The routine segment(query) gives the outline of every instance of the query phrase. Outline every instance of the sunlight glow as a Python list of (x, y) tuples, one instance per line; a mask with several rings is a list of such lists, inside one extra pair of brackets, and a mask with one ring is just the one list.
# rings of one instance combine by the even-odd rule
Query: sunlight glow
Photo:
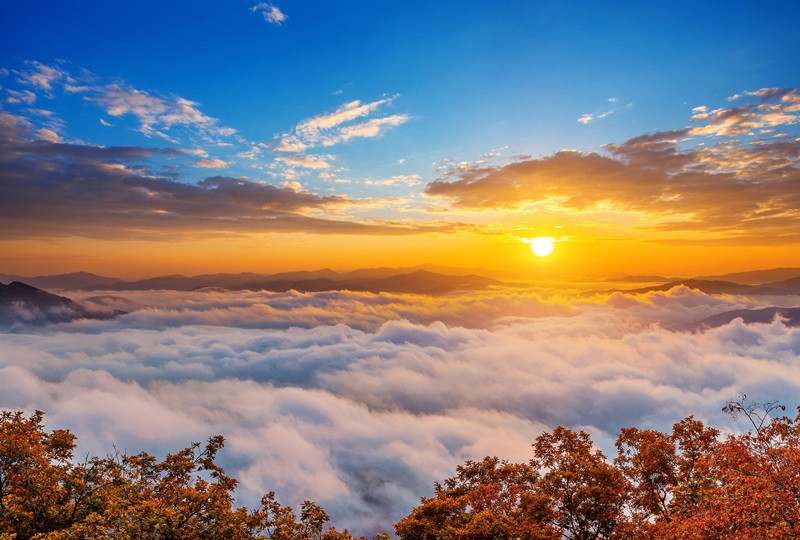
[(536, 255), (540, 257), (544, 257), (548, 256), (553, 252), (554, 248), (554, 239), (551, 237), (539, 237), (531, 240), (530, 244), (531, 246), (531, 251)]

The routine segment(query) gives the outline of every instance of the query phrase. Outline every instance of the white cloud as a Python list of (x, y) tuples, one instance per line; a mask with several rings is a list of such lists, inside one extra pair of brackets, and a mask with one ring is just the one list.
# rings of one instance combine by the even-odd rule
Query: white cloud
[(221, 458), (229, 473), (241, 480), (240, 504), (254, 504), (262, 492), (275, 489), (282, 501), (296, 504), (307, 498), (318, 501), (332, 514), (335, 524), (363, 533), (389, 528), (461, 462), (491, 454), (522, 461), (530, 457), (530, 443), (538, 433), (560, 424), (589, 430), (607, 452), (619, 427), (633, 425), (664, 430), (688, 413), (730, 427), (719, 407), (743, 390), (755, 399), (778, 399), (791, 406), (800, 392), (800, 331), (779, 323), (747, 326), (738, 321), (701, 334), (674, 333), (661, 327), (756, 303), (743, 297), (714, 297), (680, 287), (664, 293), (573, 298), (556, 291), (502, 290), (435, 298), (406, 295), (354, 293), (155, 292), (119, 293), (146, 307), (114, 321), (87, 321), (0, 335), (0, 407), (46, 410), (48, 427), (67, 427), (79, 437), (79, 452), (106, 453), (113, 443), (124, 450), (163, 453), (218, 433), (228, 440)]
[(329, 169), (331, 165), (326, 161), (333, 158), (329, 155), (325, 156), (303, 155), (292, 155), (290, 156), (283, 156), (276, 158), (276, 160), (290, 166), (304, 167), (303, 168), (316, 170)]
[(59, 135), (53, 131), (45, 128), (42, 128), (37, 131), (37, 139), (53, 143), (58, 143), (62, 141)]
[(402, 185), (411, 186), (422, 184), (420, 175), (414, 174), (410, 175), (395, 175), (389, 178), (377, 180), (369, 179), (365, 179), (365, 184), (369, 185), (388, 186)]
[(33, 104), (36, 99), (36, 94), (28, 90), (17, 91), (10, 89), (6, 89), (8, 96), (6, 99), (6, 103), (13, 103), (11, 104), (20, 103)]
[(410, 117), (405, 114), (394, 115), (373, 118), (360, 122), (355, 121), (370, 116), (382, 107), (391, 104), (394, 98), (386, 98), (367, 103), (356, 100), (343, 104), (333, 112), (319, 115), (303, 120), (296, 125), (291, 133), (284, 133), (278, 137), (279, 141), (274, 149), (280, 152), (299, 152), (311, 147), (320, 146), (328, 147), (360, 137), (375, 137), (388, 129), (405, 123)]
[(703, 136), (707, 135), (721, 137), (727, 137), (748, 134), (756, 130), (800, 123), (800, 91), (794, 88), (785, 89), (773, 88), (763, 88), (755, 91), (748, 91), (728, 97), (729, 101), (745, 100), (750, 97), (749, 101), (731, 108), (718, 108), (710, 111), (704, 106), (694, 108), (691, 120), (697, 122), (701, 122), (705, 125), (689, 128), (689, 134)]
[(95, 87), (93, 95), (86, 98), (100, 105), (110, 116), (117, 117), (131, 115), (137, 118), (140, 124), (139, 130), (148, 137), (155, 135), (172, 140), (165, 132), (177, 126), (193, 128), (208, 136), (219, 136), (226, 137), (236, 134), (232, 128), (218, 126), (218, 120), (202, 113), (197, 107), (197, 103), (184, 98), (172, 96), (168, 97), (158, 96), (117, 83), (104, 86)]
[(276, 6), (270, 3), (261, 2), (251, 8), (251, 11), (261, 13), (264, 18), (264, 20), (272, 24), (281, 25), (288, 17)]
[(365, 104), (363, 104), (358, 100), (343, 104), (333, 113), (319, 115), (303, 121), (298, 124), (295, 129), (301, 134), (308, 138), (313, 140), (319, 136), (320, 131), (327, 130), (369, 114), (383, 105), (392, 102), (389, 98)]
[(583, 124), (587, 124), (594, 121), (604, 118), (614, 113), (613, 109), (612, 111), (608, 111), (604, 113), (596, 115), (590, 114), (588, 113), (581, 116), (577, 121)]
[(279, 142), (275, 149), (276, 151), (283, 152), (300, 152), (304, 150), (309, 146), (299, 140), (296, 136), (286, 135), (282, 135)]
[(403, 114), (386, 117), (372, 119), (362, 123), (346, 126), (341, 129), (339, 135), (324, 139), (323, 144), (327, 146), (341, 142), (345, 142), (357, 137), (363, 137), (367, 138), (377, 136), (390, 127), (398, 126), (406, 122), (411, 117)]
[(229, 163), (219, 159), (206, 159), (204, 160), (198, 160), (195, 164), (196, 167), (203, 168), (225, 168), (229, 166)]
[(65, 77), (65, 73), (61, 70), (57, 68), (43, 64), (37, 61), (29, 61), (25, 63), (31, 68), (16, 72), (19, 81), (25, 84), (39, 88), (47, 92), (51, 90), (54, 83), (61, 80)]
[(90, 91), (91, 87), (87, 85), (77, 85), (68, 83), (64, 83), (64, 88), (65, 92), (70, 93), (81, 93)]

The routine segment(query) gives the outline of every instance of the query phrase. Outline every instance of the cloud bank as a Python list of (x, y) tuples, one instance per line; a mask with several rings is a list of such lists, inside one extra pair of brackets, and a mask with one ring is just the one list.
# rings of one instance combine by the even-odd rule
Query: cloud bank
[[(366, 223), (332, 218), (338, 209), (360, 203), (344, 195), (320, 195), (289, 185), (278, 186), (240, 177), (212, 176), (193, 184), (177, 180), (157, 169), (151, 160), (156, 157), (172, 158), (202, 156), (197, 150), (132, 147), (105, 147), (61, 142), (50, 136), (34, 135), (26, 119), (0, 111), (0, 183), (3, 187), (3, 196), (0, 200), (0, 221), (5, 239), (75, 236), (121, 239), (131, 238), (172, 241), (185, 236), (214, 236), (278, 231), (323, 233), (400, 234), (423, 232), (432, 227), (388, 222)], [(214, 159), (197, 161), (199, 167), (226, 167), (227, 162)]]
[(688, 413), (730, 427), (719, 410), (724, 401), (746, 391), (754, 399), (778, 399), (793, 406), (800, 389), (800, 329), (785, 327), (782, 322), (747, 326), (738, 321), (698, 335), (672, 332), (667, 327), (735, 308), (758, 307), (754, 300), (733, 296), (712, 296), (682, 288), (631, 297), (620, 293), (583, 298), (556, 291), (527, 292), (500, 290), (438, 298), (344, 293), (139, 292), (122, 294), (143, 308), (113, 321), (84, 321), (0, 335), (0, 407), (46, 410), (51, 427), (68, 427), (78, 434), (82, 451), (103, 453), (116, 444), (123, 449), (165, 452), (218, 433), (229, 441), (223, 455), (228, 471), (242, 481), (238, 495), (242, 503), (254, 504), (262, 492), (274, 489), (286, 503), (314, 499), (332, 514), (335, 522), (362, 533), (388, 528), (464, 460), (494, 454), (523, 461), (530, 456), (530, 443), (538, 433), (560, 424), (588, 430), (607, 451), (620, 426), (665, 428)]
[(516, 208), (528, 204), (543, 204), (566, 212), (608, 210), (638, 213), (648, 218), (643, 227), (651, 231), (691, 231), (720, 235), (745, 242), (755, 239), (772, 243), (794, 243), (800, 239), (796, 231), (800, 225), (800, 139), (772, 131), (797, 124), (800, 119), (800, 93), (795, 89), (766, 88), (731, 98), (737, 102), (751, 100), (733, 108), (709, 110), (703, 106), (695, 108), (691, 127), (637, 136), (623, 143), (605, 145), (605, 153), (564, 151), (536, 159), (527, 159), (500, 166), (476, 165), (451, 169), (441, 178), (427, 184), (425, 194), (447, 198), (454, 207), (467, 209)]

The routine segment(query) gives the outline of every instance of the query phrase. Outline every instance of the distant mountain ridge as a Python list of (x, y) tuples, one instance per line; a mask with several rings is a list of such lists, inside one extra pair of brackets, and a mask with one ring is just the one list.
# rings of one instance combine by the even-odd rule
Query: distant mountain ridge
[(730, 281), (744, 284), (757, 285), (783, 281), (794, 278), (800, 277), (800, 268), (773, 268), (775, 269), (760, 270), (731, 273), (713, 276), (698, 276), (694, 279), (717, 280)]
[(787, 326), (794, 327), (800, 326), (800, 307), (785, 308), (781, 307), (767, 307), (758, 309), (741, 309), (726, 311), (706, 318), (698, 322), (671, 326), (670, 330), (694, 332), (717, 327), (723, 326), (739, 318), (746, 324), (763, 323), (771, 323), (777, 315), (782, 318)]
[(457, 276), (439, 274), (422, 270), (418, 270), (414, 272), (378, 278), (348, 279), (343, 275), (338, 275), (346, 279), (333, 280), (325, 277), (302, 280), (276, 280), (242, 285), (241, 289), (258, 290), (266, 290), (276, 292), (284, 292), (291, 289), (301, 292), (318, 292), (332, 290), (346, 290), (378, 293), (382, 292), (397, 293), (413, 293), (435, 295), (444, 294), (458, 290), (479, 290), (494, 285), (501, 285), (499, 281), (493, 279), (475, 275)]
[(104, 307), (100, 305), (88, 305), (74, 301), (69, 298), (53, 294), (40, 289), (18, 281), (14, 281), (6, 285), (0, 283), (0, 329), (6, 329), (18, 325), (40, 325), (70, 321), (83, 318), (94, 319), (109, 319), (125, 313), (124, 311)]
[[(475, 274), (460, 275), (442, 274), (421, 269), (406, 272), (402, 269), (384, 268), (361, 269), (339, 273), (327, 267), (316, 271), (296, 271), (271, 274), (258, 274), (249, 272), (208, 274), (194, 276), (168, 275), (129, 281), (80, 272), (58, 276), (42, 276), (31, 278), (20, 278), (58, 290), (110, 290), (114, 291), (137, 290), (166, 290), (189, 291), (202, 289), (263, 290), (281, 292), (293, 289), (302, 292), (317, 292), (335, 290), (431, 294), (444, 294), (458, 290), (476, 290), (503, 283), (497, 280)], [(0, 274), (0, 278), (18, 277)]]
[(73, 289), (98, 288), (109, 286), (123, 281), (123, 279), (98, 275), (87, 272), (80, 271), (64, 274), (50, 275), (27, 277), (10, 274), (0, 274), (0, 283), (7, 283), (16, 281), (24, 283), (40, 289)]
[(688, 279), (668, 282), (663, 284), (639, 288), (621, 289), (614, 289), (589, 291), (584, 295), (607, 294), (618, 292), (629, 294), (642, 294), (659, 291), (666, 291), (679, 286), (683, 286), (709, 294), (737, 294), (755, 296), (777, 296), (800, 295), (800, 276), (782, 281), (760, 285), (751, 285), (719, 280)]
[[(339, 272), (329, 268), (262, 274), (252, 272), (203, 274), (194, 276), (166, 275), (137, 280), (127, 280), (84, 272), (28, 277), (0, 273), (0, 282), (20, 281), (41, 289), (94, 291), (99, 290), (168, 290), (189, 291), (202, 289), (258, 290), (315, 292), (344, 289), (358, 291), (441, 294), (457, 290), (473, 290), (501, 284), (524, 287), (523, 283), (505, 283), (477, 272), (468, 272), (453, 268), (430, 265), (421, 265), (416, 267), (402, 268), (381, 267)], [(772, 269), (725, 274), (720, 276), (702, 276), (690, 279), (668, 278), (657, 275), (631, 275), (603, 280), (618, 283), (657, 283), (652, 286), (588, 291), (585, 295), (619, 292), (634, 294), (668, 290), (681, 285), (711, 294), (779, 295), (800, 294), (800, 268), (776, 268)]]

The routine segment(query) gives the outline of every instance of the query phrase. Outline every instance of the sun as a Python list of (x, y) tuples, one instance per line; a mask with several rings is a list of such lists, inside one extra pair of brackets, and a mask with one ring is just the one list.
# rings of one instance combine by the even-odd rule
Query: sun
[(544, 257), (548, 256), (553, 252), (554, 248), (554, 239), (551, 237), (538, 237), (530, 240), (531, 251), (536, 255), (540, 257)]

